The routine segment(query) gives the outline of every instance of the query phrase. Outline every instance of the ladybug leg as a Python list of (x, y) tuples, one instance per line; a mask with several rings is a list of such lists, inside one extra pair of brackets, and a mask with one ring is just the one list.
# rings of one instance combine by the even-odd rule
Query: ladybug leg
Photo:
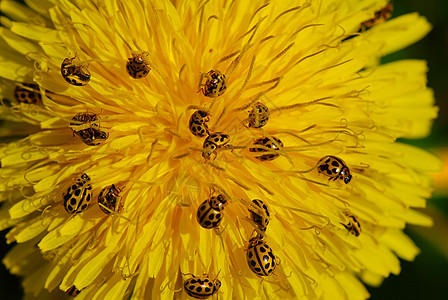
[(163, 292), (165, 289), (166, 288), (168, 287), (169, 290), (175, 293), (181, 292), (183, 289), (184, 288), (180, 287), (176, 289), (175, 288), (170, 286), (170, 282), (169, 282), (162, 288), (161, 288), (160, 292)]
[(211, 198), (215, 191), (215, 188), (212, 186), (209, 190), (209, 194), (208, 199), (212, 199)]
[(204, 87), (203, 80), (206, 75), (205, 73), (201, 73), (201, 74), (198, 85), (198, 89), (197, 93), (199, 93), (201, 90), (204, 94)]
[(230, 146), (225, 148), (228, 148), (234, 156), (235, 154), (236, 156), (234, 149), (231, 145), (227, 145)]
[[(68, 65), (67, 63), (66, 67), (70, 67), (74, 66), (73, 61), (74, 60), (77, 58), (77, 52), (75, 52), (74, 56), (72, 58), (68, 59)], [(70, 53), (69, 56), (70, 58)]]
[(221, 231), (219, 227), (218, 228), (214, 228), (216, 235), (220, 236), (225, 230), (228, 225), (226, 225)]
[(214, 155), (213, 161), (215, 161), (217, 157), (217, 151), (214, 151), (214, 153), (213, 151), (211, 155)]

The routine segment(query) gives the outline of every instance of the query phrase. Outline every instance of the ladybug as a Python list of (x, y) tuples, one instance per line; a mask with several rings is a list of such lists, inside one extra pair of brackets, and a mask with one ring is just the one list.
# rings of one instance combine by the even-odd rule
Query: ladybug
[(83, 127), (82, 125), (89, 123), (90, 125), (89, 129), (90, 128), (99, 128), (98, 124), (94, 123), (94, 122), (99, 120), (99, 115), (94, 113), (79, 113), (76, 115), (71, 119), (74, 122), (70, 122), (70, 126), (75, 134), (79, 134), (80, 133), (78, 132), (87, 127)]
[(344, 226), (349, 232), (357, 237), (360, 235), (361, 230), (361, 226), (358, 220), (354, 215), (349, 212), (344, 212), (344, 213), (349, 220), (347, 224), (341, 223), (340, 224)]
[(64, 79), (70, 84), (77, 86), (83, 86), (87, 84), (90, 80), (91, 76), (89, 72), (86, 67), (82, 64), (74, 64), (72, 63), (76, 56), (72, 58), (65, 58), (61, 66), (61, 73)]
[(42, 97), (39, 88), (39, 86), (35, 84), (23, 83), (20, 86), (16, 84), (14, 91), (14, 97), (17, 102), (28, 104), (33, 104), (37, 105), (41, 103), (42, 103)]
[(204, 111), (200, 110), (198, 110), (191, 115), (189, 122), (189, 128), (192, 134), (199, 137), (203, 137), (209, 134), (208, 127), (206, 123), (210, 120), (208, 113)]
[(138, 79), (146, 77), (151, 69), (148, 62), (146, 58), (148, 54), (147, 52), (142, 52), (144, 53), (133, 53), (131, 58), (128, 58), (128, 60), (126, 64), (126, 69), (129, 75), (134, 78)]
[(384, 8), (378, 11), (376, 11), (373, 18), (366, 21), (362, 23), (366, 28), (370, 28), (377, 25), (382, 23), (389, 19), (391, 17), (393, 9), (393, 5), (392, 3), (388, 3)]
[(220, 194), (217, 196), (213, 196), (201, 203), (198, 208), (196, 217), (198, 222), (202, 227), (207, 229), (216, 228), (219, 226), (222, 220), (223, 216), (222, 212), (227, 204), (227, 201), (224, 195)]
[(94, 146), (99, 145), (106, 141), (109, 136), (109, 134), (96, 128), (92, 127), (93, 128), (84, 129), (77, 132), (76, 133), (86, 145), (90, 146)]
[(346, 165), (343, 160), (337, 157), (333, 156), (324, 156), (317, 164), (317, 168), (318, 172), (323, 174), (329, 178), (329, 180), (333, 180), (335, 181), (339, 179), (343, 180), (346, 185), (351, 181), (352, 176), (350, 173), (349, 169)]
[(78, 295), (80, 295), (78, 294), (82, 291), (78, 290), (75, 286), (70, 287), (67, 291), (66, 289), (66, 292), (69, 296), (74, 297)]
[[(215, 98), (222, 95), (226, 90), (227, 86), (227, 81), (226, 76), (219, 71), (217, 70), (210, 70), (206, 75), (202, 74), (201, 79), (201, 83), (199, 91), (203, 92), (204, 96), (208, 97)], [(206, 78), (206, 81), (203, 85), (202, 82), (204, 77)]]
[(202, 155), (205, 159), (209, 159), (213, 152), (216, 156), (216, 151), (221, 148), (225, 148), (231, 146), (227, 144), (230, 142), (230, 137), (226, 134), (222, 132), (217, 132), (210, 134), (204, 141), (203, 146), (203, 150)]
[(221, 286), (221, 282), (217, 278), (212, 280), (207, 276), (203, 276), (199, 277), (192, 275), (192, 278), (185, 280), (184, 284), (184, 288), (187, 294), (191, 297), (198, 299), (206, 299), (213, 295), (218, 291)]
[(258, 276), (268, 276), (275, 270), (276, 264), (276, 259), (272, 251), (272, 250), (260, 236), (255, 236), (250, 239), (246, 254), (246, 259), (250, 269)]
[(270, 214), (269, 210), (267, 206), (262, 200), (258, 199), (253, 199), (252, 202), (257, 208), (258, 209), (249, 209), (251, 216), (252, 221), (256, 224), (261, 231), (265, 232), (269, 223)]
[(256, 102), (258, 103), (255, 103), (252, 110), (249, 114), (248, 120), (247, 127), (254, 128), (260, 128), (266, 125), (269, 119), (270, 114), (269, 112), (269, 108), (261, 102)]
[(119, 212), (122, 210), (123, 206), (121, 202), (121, 196), (118, 194), (122, 191), (113, 184), (102, 189), (98, 197), (98, 204), (101, 210), (106, 214), (110, 214), (113, 212)]
[[(267, 151), (271, 152), (271, 153), (258, 156), (254, 157), (262, 161), (269, 161), (273, 160), (279, 156), (280, 155), (272, 152), (277, 151), (279, 151), (283, 146), (283, 144), (280, 139), (277, 138), (272, 136), (273, 137), (264, 137), (256, 139), (253, 144), (262, 146), (262, 147), (249, 148), (250, 153), (251, 152), (267, 152)], [(268, 150), (268, 149), (272, 149), (273, 150)]]
[(90, 182), (90, 177), (85, 173), (83, 173), (75, 178), (75, 183), (68, 188), (66, 192), (63, 196), (64, 202), (64, 207), (67, 212), (71, 214), (76, 214), (81, 212), (87, 209), (89, 205), (92, 198), (92, 194), (91, 192), (92, 188)]

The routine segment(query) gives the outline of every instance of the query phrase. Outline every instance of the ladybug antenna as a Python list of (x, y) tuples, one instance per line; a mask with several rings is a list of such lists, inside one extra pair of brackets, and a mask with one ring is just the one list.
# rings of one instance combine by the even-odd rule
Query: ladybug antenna
[(221, 271), (222, 270), (219, 270), (215, 277), (213, 281), (216, 281)]
[(193, 105), (191, 105), (187, 107), (186, 110), (190, 110), (194, 109), (206, 112), (208, 115), (209, 113), (209, 109), (201, 106)]
[(262, 92), (258, 93), (255, 98), (251, 99), (250, 99), (249, 103), (244, 106), (233, 109), (232, 111), (242, 111), (251, 108), (264, 94), (263, 90)]
[[(306, 214), (317, 217), (323, 219), (328, 223), (324, 225), (323, 226), (323, 227), (328, 226), (331, 222), (329, 217), (316, 213), (309, 211), (301, 209), (294, 207), (273, 203), (271, 203), (271, 205), (279, 207), (290, 210), (301, 213)], [(313, 225), (312, 227), (316, 226), (317, 225)]]

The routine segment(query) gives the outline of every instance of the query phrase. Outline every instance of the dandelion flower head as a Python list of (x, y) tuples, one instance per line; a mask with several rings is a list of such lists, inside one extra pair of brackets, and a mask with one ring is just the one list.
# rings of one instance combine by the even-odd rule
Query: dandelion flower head
[(396, 142), (397, 138), (419, 138), (427, 135), (437, 112), (431, 90), (426, 87), (426, 62), (412, 59), (380, 65), (380, 58), (421, 39), (431, 28), (425, 19), (415, 13), (393, 18), (378, 13), (389, 4), (381, 0), (214, 1), (26, 0), (26, 6), (13, 1), (1, 1), (0, 76), (1, 115), (4, 122), (1, 133), (0, 229), (11, 228), (6, 241), (17, 244), (2, 261), (12, 273), (23, 277), (24, 292), (32, 296), (65, 293), (86, 299), (177, 299), (209, 297), (224, 299), (331, 298), (361, 299), (369, 297), (363, 283), (379, 285), (384, 278), (400, 272), (399, 258), (412, 260), (420, 250), (402, 231), (407, 223), (429, 226), (432, 220), (414, 209), (424, 207), (432, 189), (427, 173), (438, 168), (439, 161), (422, 150)]

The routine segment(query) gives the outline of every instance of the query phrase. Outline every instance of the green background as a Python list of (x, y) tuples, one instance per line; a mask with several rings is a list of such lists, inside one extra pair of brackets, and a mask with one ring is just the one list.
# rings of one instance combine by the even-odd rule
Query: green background
[[(448, 27), (448, 0), (394, 0), (394, 16), (416, 11), (425, 16), (433, 25), (433, 29), (428, 36), (418, 43), (385, 58), (384, 62), (407, 58), (427, 59), (430, 70), (428, 76), (428, 85), (434, 89), (437, 104), (440, 108), (439, 117), (435, 122), (432, 133), (429, 137), (421, 140), (405, 141), (430, 150), (437, 148), (448, 147)], [(435, 230), (421, 230), (410, 226), (405, 231), (417, 244), (422, 252), (414, 262), (401, 261), (402, 271), (399, 276), (392, 275), (378, 288), (368, 288), (372, 299), (448, 299), (448, 260), (447, 253), (443, 254), (439, 247), (429, 241)], [(23, 294), (19, 279), (9, 274), (4, 266), (0, 263), (0, 299), (21, 299)], [(441, 210), (446, 219), (448, 212), (448, 196), (436, 191), (433, 199), (429, 200), (430, 204)], [(1, 259), (12, 245), (6, 245), (4, 237), (7, 231), (2, 231), (0, 235), (0, 257)]]

